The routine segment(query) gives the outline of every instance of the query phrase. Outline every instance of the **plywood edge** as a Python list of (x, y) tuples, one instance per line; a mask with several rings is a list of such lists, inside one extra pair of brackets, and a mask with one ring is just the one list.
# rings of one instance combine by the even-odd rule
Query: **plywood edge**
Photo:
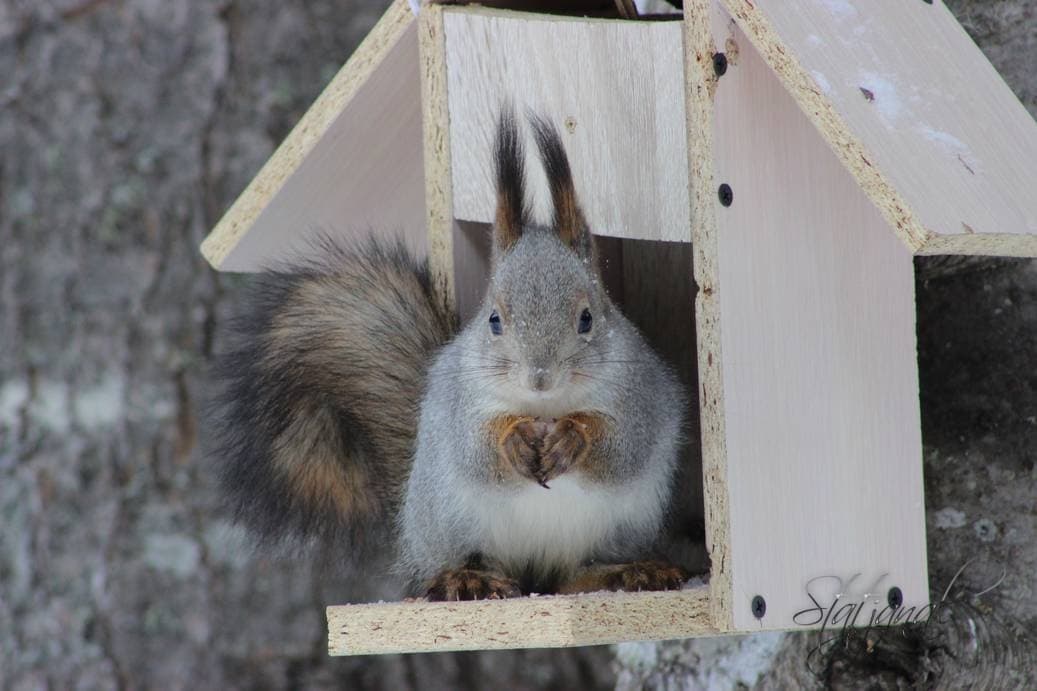
[(201, 252), (214, 268), (219, 269), (223, 262), (291, 175), (326, 133), (339, 114), (344, 110), (370, 75), (394, 48), (414, 19), (407, 0), (395, 0), (375, 26), (305, 114), (202, 243)]
[(454, 222), (450, 143), (450, 126), (447, 73), (446, 38), (442, 5), (425, 4), (418, 19), (421, 68), (421, 89), (423, 109), (423, 142), (429, 263), (435, 288), (448, 313), (456, 313), (457, 301), (455, 286), (453, 236)]
[(1037, 256), (1037, 235), (1001, 234), (977, 234), (970, 233), (961, 235), (944, 235), (932, 234), (927, 243), (916, 253), (920, 255), (970, 255), (1032, 258)]
[(715, 51), (711, 30), (711, 0), (693, 0), (685, 5), (684, 34), (684, 63), (690, 199), (694, 258), (694, 274), (698, 289), (695, 302), (699, 385), (700, 417), (707, 545), (711, 560), (711, 615), (714, 625), (721, 630), (731, 630), (733, 626), (726, 440), (721, 361), (721, 344), (716, 225), (714, 206), (716, 197), (713, 156), (713, 95), (717, 81), (713, 68), (712, 56)]
[(919, 251), (929, 240), (930, 233), (926, 231), (901, 195), (888, 179), (872, 162), (872, 157), (819, 87), (784, 43), (768, 20), (763, 9), (757, 6), (750, 0), (719, 0), (735, 20), (770, 67), (777, 75), (796, 102), (879, 210), (887, 222), (912, 253)]
[(623, 593), (597, 593), (581, 595), (525, 597), (516, 599), (455, 602), (408, 602), (331, 606), (327, 608), (329, 655), (348, 655), (539, 647), (563, 647), (606, 644), (632, 640), (656, 640), (717, 634), (710, 621), (708, 585), (701, 585), (678, 591)]

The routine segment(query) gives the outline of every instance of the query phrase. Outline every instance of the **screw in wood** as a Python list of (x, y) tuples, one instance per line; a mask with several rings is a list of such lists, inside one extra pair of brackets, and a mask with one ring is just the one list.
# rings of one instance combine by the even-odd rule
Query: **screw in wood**
[(898, 610), (903, 603), (903, 595), (901, 589), (893, 585), (888, 592), (887, 597), (887, 602), (891, 610)]
[(766, 612), (766, 603), (764, 597), (757, 595), (752, 599), (751, 606), (751, 610), (755, 618), (762, 619)]
[(731, 206), (733, 199), (733, 192), (731, 187), (726, 183), (719, 185), (718, 194), (721, 205), (727, 207)]
[(727, 72), (728, 62), (726, 55), (722, 52), (718, 52), (713, 55), (713, 65), (715, 73), (717, 77), (723, 76)]

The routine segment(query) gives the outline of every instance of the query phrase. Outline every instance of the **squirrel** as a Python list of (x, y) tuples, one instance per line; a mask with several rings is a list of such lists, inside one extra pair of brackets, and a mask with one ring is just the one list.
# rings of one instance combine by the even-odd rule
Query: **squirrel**
[(497, 206), (492, 231), (491, 277), (481, 308), (462, 330), (436, 297), (427, 263), (416, 260), (403, 246), (373, 239), (346, 247), (324, 240), (317, 260), (262, 273), (243, 312), (232, 323), (234, 345), (217, 358), (215, 376), (222, 385), (208, 416), (223, 489), (236, 515), (265, 543), (296, 537), (345, 545), (355, 553), (391, 546), (407, 594), (441, 600), (515, 597), (521, 594), (680, 588), (689, 572), (653, 556), (672, 492), (688, 403), (676, 376), (609, 299), (600, 275), (594, 241), (576, 196), (569, 162), (556, 128), (532, 113), (528, 118), (550, 188), (554, 217), (548, 226), (531, 223), (525, 188), (524, 151), (515, 115), (505, 106), (499, 116), (493, 154)]

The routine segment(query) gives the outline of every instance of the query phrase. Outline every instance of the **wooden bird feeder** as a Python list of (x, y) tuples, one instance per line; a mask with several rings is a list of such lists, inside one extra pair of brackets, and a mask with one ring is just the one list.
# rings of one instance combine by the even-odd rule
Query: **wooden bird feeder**
[[(1037, 126), (944, 5), (920, 0), (685, 0), (684, 14), (671, 21), (625, 21), (480, 7), (425, 5), (416, 15), (405, 0), (397, 0), (201, 246), (217, 270), (249, 272), (305, 251), (309, 232), (402, 232), (416, 251), (428, 254), (443, 300), (466, 316), (477, 302), (487, 270), (485, 228), (494, 215), (490, 155), (495, 115), (504, 100), (559, 122), (583, 205), (594, 233), (614, 240), (624, 259), (655, 247), (652, 279), (626, 280), (626, 301), (671, 300), (687, 317), (670, 330), (697, 367), (706, 532), (712, 565), (707, 584), (675, 592), (529, 597), (505, 601), (369, 604), (328, 607), (331, 654), (577, 645), (843, 624), (834, 606), (860, 602), (859, 626), (890, 602), (908, 618), (929, 603), (916, 349), (913, 254), (1037, 256)], [(534, 197), (546, 202), (546, 185), (530, 160)], [(572, 13), (581, 8), (561, 0), (550, 9)]]

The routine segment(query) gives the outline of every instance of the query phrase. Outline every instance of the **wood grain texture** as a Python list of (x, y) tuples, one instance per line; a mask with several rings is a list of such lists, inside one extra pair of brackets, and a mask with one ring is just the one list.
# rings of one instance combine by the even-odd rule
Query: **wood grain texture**
[(1037, 125), (943, 4), (886, 0), (863, 2), (836, 0), (788, 3), (777, 0), (722, 0), (725, 6), (889, 223), (912, 251), (928, 254), (984, 254), (1037, 256), (1037, 170)]
[(424, 253), (425, 242), (417, 36), (414, 19), (406, 0), (396, 1), (201, 245), (203, 254), (215, 268), (230, 271), (253, 271), (310, 251), (309, 244), (318, 233), (346, 239), (373, 230), (403, 234), (414, 250)]
[[(716, 203), (716, 271), (722, 352), (710, 354), (721, 362), (726, 450), (728, 541), (733, 623), (740, 630), (797, 628), (793, 613), (812, 606), (806, 591), (811, 578), (827, 576), (858, 580), (842, 589), (844, 605), (870, 586), (883, 602), (889, 586), (900, 586), (907, 606), (923, 606), (928, 600), (912, 256), (889, 230), (885, 219), (834, 154), (763, 59), (721, 10), (713, 13), (714, 40), (721, 45), (731, 38), (740, 45), (739, 59), (720, 80), (715, 93), (715, 179), (731, 184), (735, 200), (729, 208)], [(808, 586), (823, 602), (841, 590), (828, 580)], [(761, 622), (754, 619), (749, 604), (756, 594), (765, 597), (768, 611)]]
[[(495, 201), (490, 152), (497, 115), (503, 102), (510, 101), (520, 114), (530, 108), (558, 125), (571, 162), (578, 194), (593, 232), (600, 235), (680, 241), (690, 237), (681, 57), (681, 28), (678, 22), (631, 22), (568, 18), (471, 8), (449, 8), (444, 11), (448, 70), (455, 217), (463, 220), (492, 222)], [(532, 146), (527, 146), (528, 185), (537, 220), (549, 220), (547, 184)]]
[(689, 197), (692, 225), (693, 271), (698, 290), (695, 300), (695, 319), (698, 363), (699, 403), (706, 540), (711, 560), (710, 596), (711, 619), (717, 628), (724, 631), (733, 629), (730, 541), (729, 493), (720, 322), (717, 224), (714, 211), (716, 192), (713, 155), (713, 97), (717, 84), (712, 59), (715, 48), (711, 25), (711, 14), (714, 0), (689, 0), (685, 10), (684, 29), (684, 57)]
[(435, 288), (448, 311), (456, 313), (457, 305), (453, 241), (456, 229), (451, 174), (451, 125), (447, 100), (447, 67), (443, 7), (426, 3), (418, 18), (419, 36), (424, 168), (424, 187), (428, 257)]
[(698, 586), (679, 591), (627, 593), (597, 593), (584, 595), (527, 597), (504, 600), (453, 602), (411, 602), (333, 606), (327, 608), (329, 655), (349, 655), (533, 647), (563, 647), (606, 644), (629, 640), (655, 640), (717, 633), (710, 624), (708, 608), (708, 587)]

